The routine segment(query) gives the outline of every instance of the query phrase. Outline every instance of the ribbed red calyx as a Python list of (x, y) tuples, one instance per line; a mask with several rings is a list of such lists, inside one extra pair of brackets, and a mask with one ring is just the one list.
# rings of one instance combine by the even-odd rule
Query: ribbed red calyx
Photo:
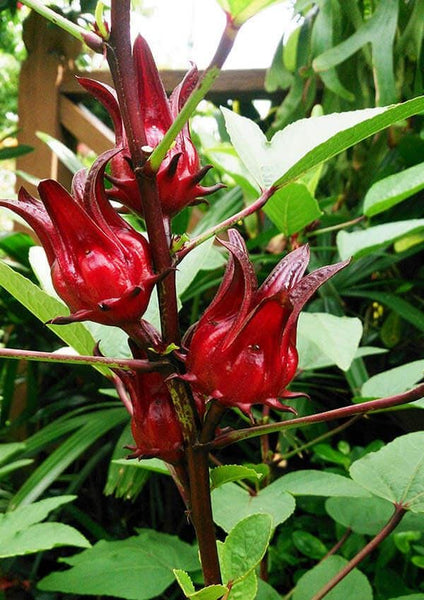
[(157, 279), (152, 270), (149, 245), (146, 239), (129, 225), (113, 208), (107, 199), (103, 184), (103, 177), (107, 162), (116, 154), (116, 150), (100, 155), (88, 173), (81, 171), (74, 178), (72, 194), (68, 193), (59, 183), (49, 179), (41, 181), (38, 187), (40, 200), (34, 198), (24, 190), (20, 190), (17, 201), (0, 199), (0, 205), (10, 209), (23, 217), (34, 230), (45, 249), (51, 269), (53, 283), (57, 292), (70, 309), (72, 315), (55, 318), (52, 322), (62, 324), (78, 321), (89, 320), (104, 324), (122, 326), (138, 322), (145, 311), (153, 288)]
[[(137, 87), (140, 112), (142, 116), (147, 145), (146, 152), (156, 147), (170, 127), (197, 83), (198, 79), (198, 70), (193, 66), (168, 99), (153, 57), (147, 42), (139, 34), (134, 43), (133, 54), (137, 77)], [(190, 136), (189, 125), (185, 124), (163, 161), (156, 175), (159, 196), (164, 217), (173, 217), (185, 207), (214, 192), (223, 186), (219, 184), (208, 187), (202, 186), (200, 182), (211, 167), (200, 167), (199, 156)], [(120, 202), (139, 215), (143, 216), (142, 200), (132, 166), (126, 137), (115, 90), (105, 84), (85, 78), (79, 78), (80, 84), (105, 106), (110, 114), (115, 129), (116, 147), (123, 150), (111, 159), (111, 173), (110, 180), (114, 186), (108, 191), (109, 196)]]
[(227, 407), (236, 407), (250, 415), (253, 404), (261, 404), (280, 409), (292, 410), (279, 402), (279, 398), (287, 398), (294, 395), (286, 389), (297, 371), (298, 357), (296, 346), (296, 333), (298, 317), (303, 306), (323, 283), (347, 265), (347, 261), (322, 268), (304, 276), (309, 260), (309, 247), (305, 245), (290, 253), (280, 262), (259, 289), (253, 269), (243, 239), (237, 231), (230, 229), (228, 242), (221, 242), (228, 248), (230, 255), (225, 275), (215, 298), (185, 342), (188, 347), (186, 362), (187, 374), (183, 377), (189, 381), (196, 392), (204, 395), (206, 399), (214, 398)]

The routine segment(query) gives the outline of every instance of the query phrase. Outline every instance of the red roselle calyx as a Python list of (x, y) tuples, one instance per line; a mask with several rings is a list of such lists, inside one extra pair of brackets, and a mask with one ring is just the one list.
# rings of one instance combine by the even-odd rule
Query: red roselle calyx
[[(163, 375), (159, 372), (121, 371), (115, 371), (124, 387), (129, 399), (125, 404), (131, 406), (131, 430), (136, 446), (128, 448), (134, 453), (130, 457), (147, 458), (157, 457), (171, 464), (177, 463), (183, 457), (183, 436), (181, 426), (179, 422)], [(146, 358), (146, 355), (130, 343), (136, 353), (135, 358)]]
[(158, 278), (153, 274), (149, 245), (146, 239), (129, 225), (111, 206), (106, 196), (103, 184), (104, 171), (108, 160), (117, 153), (113, 150), (101, 155), (94, 164), (88, 174), (84, 170), (77, 173), (74, 177), (71, 196), (59, 183), (49, 179), (42, 181), (37, 187), (41, 200), (35, 199), (22, 188), (19, 192), (18, 200), (0, 200), (0, 205), (10, 209), (26, 220), (38, 236), (46, 252), (51, 269), (53, 283), (57, 292), (71, 310), (71, 315), (54, 318), (51, 323), (63, 324), (78, 321), (89, 320), (108, 325), (127, 326), (138, 322), (146, 309), (154, 285)]
[[(133, 55), (137, 76), (137, 86), (140, 111), (142, 116), (147, 144), (146, 153), (155, 148), (168, 130), (197, 83), (198, 73), (195, 67), (190, 70), (168, 100), (148, 43), (139, 35), (134, 42)], [(177, 136), (174, 144), (169, 150), (156, 175), (159, 196), (164, 216), (173, 217), (186, 206), (195, 203), (200, 198), (210, 194), (223, 186), (220, 184), (209, 187), (200, 186), (200, 182), (211, 166), (200, 167), (199, 156), (191, 140), (187, 123)], [(109, 196), (123, 204), (139, 215), (143, 215), (142, 200), (131, 163), (128, 145), (115, 90), (105, 84), (85, 78), (79, 78), (80, 84), (105, 106), (111, 116), (115, 130), (116, 146), (123, 151), (112, 158), (110, 180), (114, 185), (108, 192)]]
[(347, 265), (348, 261), (321, 268), (303, 277), (309, 261), (309, 247), (305, 245), (287, 255), (276, 267), (258, 290), (257, 280), (243, 240), (237, 231), (229, 230), (229, 242), (220, 242), (231, 252), (225, 275), (215, 298), (185, 341), (189, 349), (186, 361), (187, 373), (183, 378), (190, 381), (195, 392), (203, 394), (206, 400), (213, 398), (228, 407), (236, 407), (250, 415), (253, 404), (262, 404), (279, 409), (293, 410), (279, 402), (278, 398), (287, 398), (296, 395), (285, 389), (295, 375), (297, 368), (296, 331), (299, 314), (304, 305), (322, 284)]

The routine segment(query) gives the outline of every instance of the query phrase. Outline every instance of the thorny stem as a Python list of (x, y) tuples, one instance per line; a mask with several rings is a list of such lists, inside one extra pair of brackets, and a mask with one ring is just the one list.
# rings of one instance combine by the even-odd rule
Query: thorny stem
[(177, 253), (177, 261), (179, 262), (192, 250), (207, 240), (219, 233), (229, 228), (238, 222), (262, 208), (275, 192), (276, 188), (271, 187), (263, 192), (257, 200), (234, 215), (214, 226), (189, 242)]
[(318, 593), (313, 596), (311, 600), (321, 600), (368, 555), (394, 530), (406, 513), (406, 508), (401, 505), (395, 505), (395, 509), (393, 515), (387, 523), (373, 539), (359, 552), (349, 561), (347, 565), (336, 574)]
[(211, 448), (221, 448), (240, 441), (268, 433), (277, 432), (286, 429), (290, 429), (296, 427), (303, 427), (314, 423), (334, 420), (353, 416), (363, 414), (384, 408), (385, 409), (404, 404), (409, 403), (424, 397), (424, 383), (406, 392), (392, 396), (365, 402), (351, 406), (347, 406), (324, 412), (292, 419), (275, 424), (263, 425), (253, 427), (224, 433), (216, 437), (214, 441), (207, 445)]

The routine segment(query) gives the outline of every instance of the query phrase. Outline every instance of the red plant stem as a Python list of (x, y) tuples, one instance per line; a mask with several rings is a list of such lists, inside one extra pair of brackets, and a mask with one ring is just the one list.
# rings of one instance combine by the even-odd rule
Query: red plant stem
[(341, 548), (352, 533), (352, 529), (349, 528), (348, 527), (342, 536), (337, 542), (327, 553), (321, 560), (320, 563), (324, 561), (327, 558), (337, 553), (337, 551)]
[(283, 422), (257, 426), (247, 429), (243, 429), (224, 433), (216, 437), (217, 438), (207, 446), (215, 448), (221, 448), (236, 442), (268, 433), (278, 432), (284, 429), (288, 429), (296, 427), (302, 427), (314, 423), (334, 420), (360, 414), (365, 414), (371, 411), (385, 409), (415, 401), (424, 397), (424, 383), (420, 385), (406, 392), (399, 394), (350, 406), (343, 407), (336, 409), (302, 417), (292, 419)]
[(261, 209), (275, 192), (276, 188), (271, 187), (263, 192), (260, 197), (251, 204), (232, 216), (206, 231), (186, 244), (184, 246), (177, 254), (178, 263), (193, 249), (205, 241), (218, 233), (227, 229), (241, 220)]
[(387, 523), (373, 539), (359, 552), (349, 561), (347, 565), (336, 574), (318, 593), (313, 596), (311, 600), (321, 600), (368, 555), (394, 530), (406, 513), (406, 508), (401, 505), (395, 505), (395, 509), (393, 515)]
[(147, 157), (143, 149), (147, 144), (140, 104), (137, 91), (135, 66), (133, 61), (130, 34), (130, 0), (113, 0), (111, 7), (111, 29), (110, 38), (106, 43), (107, 57), (118, 98), (122, 117), (126, 132), (134, 170), (143, 204), (143, 210), (155, 271), (161, 274), (169, 269), (169, 274), (157, 284), (162, 330), (164, 341), (168, 343), (179, 343), (180, 338), (175, 280), (175, 272), (171, 271), (172, 263), (170, 251), (170, 242), (168, 238), (154, 174), (145, 172), (143, 168), (146, 162)]
[(67, 354), (43, 352), (5, 348), (0, 348), (0, 356), (13, 359), (19, 359), (48, 362), (54, 362), (80, 364), (95, 365), (104, 366), (117, 369), (132, 370), (147, 372), (155, 371), (164, 368), (169, 368), (169, 362), (163, 361), (151, 362), (147, 360), (137, 359), (113, 358), (98, 356), (70, 355)]

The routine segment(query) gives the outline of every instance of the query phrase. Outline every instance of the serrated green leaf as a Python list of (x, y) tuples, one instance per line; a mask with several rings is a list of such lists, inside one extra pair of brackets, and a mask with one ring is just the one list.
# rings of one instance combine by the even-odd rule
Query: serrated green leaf
[(281, 232), (288, 236), (301, 231), (305, 227), (321, 216), (322, 212), (319, 207), (318, 203), (309, 191), (306, 185), (302, 183), (292, 183), (276, 191), (267, 203), (264, 208), (265, 213)]
[[(343, 568), (347, 564), (347, 560), (334, 554), (306, 573), (300, 578), (294, 591), (293, 600), (309, 600)], [(365, 600), (373, 600), (373, 592), (366, 576), (356, 569), (354, 569), (331, 591), (326, 596), (326, 600)]]
[(197, 570), (199, 566), (196, 549), (175, 537), (150, 530), (142, 530), (139, 535), (117, 541), (100, 541), (91, 548), (64, 560), (73, 568), (66, 571), (52, 573), (40, 581), (38, 585), (39, 589), (46, 591), (56, 591), (66, 593), (115, 596), (132, 600), (146, 600), (159, 596), (174, 580), (173, 569)]
[(271, 516), (267, 514), (252, 514), (237, 523), (230, 531), (223, 545), (220, 556), (221, 560), (222, 577), (224, 582), (235, 582), (246, 577), (259, 563), (267, 550), (273, 529), (273, 522)]
[(358, 258), (367, 255), (377, 249), (384, 248), (388, 246), (404, 236), (419, 232), (424, 229), (424, 219), (412, 219), (410, 220), (401, 221), (379, 225), (360, 231), (354, 231), (350, 233), (343, 231), (338, 232), (336, 240), (339, 254), (342, 260), (352, 257)]
[(235, 582), (231, 589), (228, 600), (255, 600), (257, 594), (258, 584), (258, 578), (255, 571), (251, 571), (248, 575), (239, 581)]
[(401, 505), (408, 510), (415, 512), (424, 512), (424, 432), (420, 431), (399, 437), (376, 452), (373, 452), (354, 462), (350, 468), (350, 474), (353, 480), (377, 497), (383, 498), (395, 504)]
[(228, 592), (228, 588), (225, 586), (217, 584), (208, 586), (196, 592), (192, 581), (188, 573), (179, 569), (174, 569), (173, 571), (178, 583), (183, 591), (186, 597), (191, 600), (219, 600), (222, 596)]
[(331, 114), (307, 119), (302, 119), (290, 124), (268, 141), (258, 126), (252, 121), (224, 108), (222, 109), (231, 140), (240, 157), (261, 188), (267, 188), (272, 185), (280, 187), (296, 179), (311, 168), (336, 155), (340, 152), (396, 122), (418, 113), (424, 111), (424, 97), (419, 97), (398, 105)]
[(362, 335), (363, 330), (361, 321), (356, 318), (335, 316), (327, 313), (312, 313), (302, 312), (299, 319), (297, 348), (298, 346), (300, 369), (312, 369), (335, 364), (341, 369), (347, 372), (356, 355)]
[(261, 579), (258, 579), (258, 592), (255, 600), (281, 600), (281, 595), (270, 585)]
[(222, 485), (231, 481), (236, 481), (244, 479), (248, 479), (256, 482), (261, 479), (261, 474), (260, 474), (251, 468), (239, 465), (224, 465), (213, 468), (210, 472), (211, 484), (211, 489), (215, 489)]
[(277, 481), (273, 483), (253, 495), (236, 484), (230, 483), (224, 485), (216, 489), (212, 493), (212, 500), (214, 519), (216, 523), (226, 531), (230, 530), (241, 520), (247, 516), (260, 513), (270, 515), (273, 519), (274, 527), (282, 523), (291, 516), (295, 508), (295, 502), (293, 496), (277, 486)]

